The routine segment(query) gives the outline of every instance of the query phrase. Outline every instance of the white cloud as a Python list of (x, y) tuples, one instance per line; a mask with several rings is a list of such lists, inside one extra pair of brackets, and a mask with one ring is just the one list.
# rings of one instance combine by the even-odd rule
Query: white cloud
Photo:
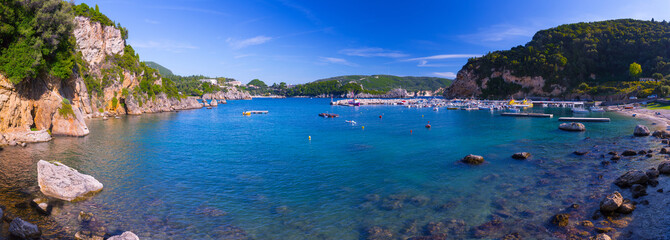
[(406, 54), (404, 54), (398, 51), (387, 50), (382, 48), (353, 48), (349, 49), (343, 49), (338, 52), (349, 56), (372, 57), (382, 57), (399, 58), (409, 56)]
[(346, 60), (347, 59), (328, 57), (320, 57), (321, 62), (327, 63), (338, 64), (349, 66), (353, 66), (351, 67), (357, 66), (357, 64), (352, 63)]
[(450, 78), (452, 79), (456, 78), (457, 75), (455, 73), (451, 72), (434, 72), (433, 75), (440, 77)]
[(197, 49), (198, 47), (192, 45), (187, 43), (183, 43), (175, 42), (171, 40), (150, 40), (148, 41), (131, 41), (131, 45), (136, 48), (157, 49), (165, 51), (176, 52), (176, 53), (183, 52), (187, 50)]
[(273, 39), (272, 37), (262, 36), (263, 35), (259, 36), (258, 36), (251, 38), (241, 40), (237, 40), (232, 38), (228, 38), (226, 41), (232, 48), (237, 49), (244, 48), (249, 46), (258, 45), (265, 43)]
[(466, 58), (479, 57), (482, 55), (480, 54), (443, 54), (439, 55), (436, 55), (424, 57), (413, 58), (401, 60), (401, 61), (406, 62), (417, 61), (418, 63), (417, 67), (443, 67), (448, 66), (450, 65), (444, 64), (440, 64), (430, 63), (430, 61), (437, 61), (451, 59), (459, 59)]
[(160, 22), (156, 20), (146, 19), (145, 18), (145, 22), (151, 24), (159, 24)]
[(540, 27), (538, 26), (517, 26), (506, 24), (497, 24), (485, 28), (481, 28), (475, 33), (457, 36), (461, 39), (467, 42), (478, 44), (491, 44), (500, 42), (524, 40), (529, 41), (534, 34)]

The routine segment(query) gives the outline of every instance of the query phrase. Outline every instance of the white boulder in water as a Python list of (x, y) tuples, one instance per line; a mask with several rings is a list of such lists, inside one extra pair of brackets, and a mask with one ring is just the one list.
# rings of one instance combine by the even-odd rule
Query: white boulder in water
[(42, 160), (40, 160), (37, 165), (38, 169), (38, 181), (41, 192), (48, 196), (68, 201), (72, 201), (76, 199), (81, 198), (88, 194), (98, 192), (102, 190), (103, 186), (104, 185), (94, 178), (92, 176), (80, 173), (76, 170), (58, 162), (52, 163)]
[(110, 237), (108, 240), (139, 240), (139, 237), (135, 235), (135, 234), (129, 231), (127, 231), (123, 233), (123, 234)]
[(216, 99), (212, 99), (210, 103), (210, 106), (214, 107), (218, 106), (217, 100)]

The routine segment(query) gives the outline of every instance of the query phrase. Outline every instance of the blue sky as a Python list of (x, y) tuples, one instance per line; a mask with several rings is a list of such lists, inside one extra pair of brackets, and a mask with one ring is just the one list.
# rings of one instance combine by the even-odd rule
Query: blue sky
[(541, 0), (525, 1), (382, 1), (340, 0), (336, 1), (264, 0), (221, 1), (215, 0), (152, 0), (140, 1), (118, 0), (96, 1), (81, 1), (93, 7), (97, 3), (103, 13), (129, 30), (129, 42), (140, 55), (142, 61), (155, 61), (180, 75), (200, 74), (213, 77), (231, 77), (246, 83), (255, 78), (271, 83), (286, 82), (290, 84), (301, 83), (334, 76), (356, 74), (387, 74), (403, 76), (433, 76), (453, 78), (470, 57), (484, 54), (491, 51), (508, 49), (528, 42), (536, 31), (568, 23), (595, 21), (622, 18), (670, 20), (670, 0), (629, 1), (589, 1), (579, 0), (547, 1)]

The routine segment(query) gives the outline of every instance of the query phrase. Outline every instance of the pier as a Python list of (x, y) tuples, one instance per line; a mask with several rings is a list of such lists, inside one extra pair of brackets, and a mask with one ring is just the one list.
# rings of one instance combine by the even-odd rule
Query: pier
[(503, 113), (499, 114), (502, 116), (521, 117), (527, 117), (544, 118), (553, 118), (553, 114), (535, 113)]
[(610, 118), (597, 118), (579, 117), (561, 117), (560, 116), (559, 121), (576, 122), (610, 122)]

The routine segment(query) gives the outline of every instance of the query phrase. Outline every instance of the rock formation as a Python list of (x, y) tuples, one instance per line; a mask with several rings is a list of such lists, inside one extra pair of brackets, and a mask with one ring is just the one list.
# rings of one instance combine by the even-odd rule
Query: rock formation
[(583, 123), (563, 123), (559, 125), (559, 129), (566, 131), (585, 131), (586, 129)]
[(85, 196), (89, 194), (101, 191), (104, 185), (91, 176), (77, 172), (78, 171), (58, 162), (52, 163), (42, 160), (40, 160), (37, 165), (38, 175), (38, 181), (41, 192), (48, 196), (68, 201), (72, 201)]
[(123, 234), (110, 237), (108, 240), (139, 240), (139, 237), (133, 233), (129, 231), (127, 231), (123, 233)]
[(650, 135), (650, 131), (646, 126), (642, 125), (637, 125), (634, 130), (634, 136), (648, 136)]

